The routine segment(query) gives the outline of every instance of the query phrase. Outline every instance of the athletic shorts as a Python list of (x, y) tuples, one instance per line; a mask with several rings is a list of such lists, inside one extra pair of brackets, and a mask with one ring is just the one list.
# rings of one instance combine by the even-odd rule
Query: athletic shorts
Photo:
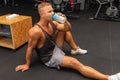
[(45, 63), (46, 66), (54, 68), (60, 69), (60, 66), (59, 66), (62, 62), (63, 58), (65, 55), (65, 53), (57, 46), (59, 45), (56, 45), (53, 51), (53, 54), (51, 58), (48, 62)]

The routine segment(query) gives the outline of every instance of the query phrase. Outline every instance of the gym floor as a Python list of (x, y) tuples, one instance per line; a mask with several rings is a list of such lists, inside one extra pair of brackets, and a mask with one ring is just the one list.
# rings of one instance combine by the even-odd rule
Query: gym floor
[[(93, 11), (94, 10), (91, 10), (87, 11), (82, 11), (76, 15), (78, 15), (81, 17), (78, 19), (69, 19), (72, 25), (72, 31), (74, 39), (79, 46), (84, 49), (86, 49), (88, 50), (88, 54), (84, 55), (70, 55), (70, 48), (66, 43), (64, 46), (64, 50), (66, 53), (66, 55), (72, 56), (76, 58), (84, 64), (92, 67), (105, 74), (113, 74), (119, 72), (120, 72), (120, 47), (120, 22), (111, 21), (93, 20), (92, 20), (89, 18), (94, 16)], [(59, 70), (49, 68), (43, 65), (37, 57), (35, 50), (33, 56), (30, 70), (29, 70), (25, 72), (17, 72), (16, 73), (15, 68), (18, 64), (22, 64), (25, 63), (25, 54), (27, 46), (27, 43), (15, 50), (7, 49), (9, 48), (0, 47), (0, 80), (93, 80), (88, 78), (87, 78), (82, 75), (78, 72), (71, 69), (62, 68)], [(28, 4), (30, 3), (24, 4), (23, 3), (16, 7), (0, 7), (0, 15), (2, 15), (10, 13), (16, 13), (22, 15), (27, 15), (32, 16), (33, 22), (34, 25), (39, 19), (39, 17), (37, 11), (38, 10), (33, 9), (33, 4)]]

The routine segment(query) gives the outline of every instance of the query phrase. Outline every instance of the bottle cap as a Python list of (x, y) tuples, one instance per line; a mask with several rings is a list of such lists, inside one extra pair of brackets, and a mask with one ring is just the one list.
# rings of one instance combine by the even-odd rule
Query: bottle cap
[(54, 20), (56, 20), (58, 16), (56, 13), (52, 16), (53, 21)]

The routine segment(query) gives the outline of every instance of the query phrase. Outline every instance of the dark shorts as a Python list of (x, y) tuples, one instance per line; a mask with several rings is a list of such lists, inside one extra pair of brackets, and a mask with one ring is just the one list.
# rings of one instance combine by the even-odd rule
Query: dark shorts
[(65, 55), (65, 53), (56, 45), (53, 51), (53, 54), (51, 58), (48, 62), (45, 63), (46, 66), (55, 68), (60, 69), (59, 65), (62, 63), (63, 58)]

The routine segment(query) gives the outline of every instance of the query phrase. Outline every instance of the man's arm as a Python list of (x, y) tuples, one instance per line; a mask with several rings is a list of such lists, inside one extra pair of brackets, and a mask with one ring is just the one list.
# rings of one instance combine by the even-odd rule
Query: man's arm
[(71, 29), (71, 25), (69, 21), (68, 21), (66, 16), (64, 14), (60, 13), (58, 13), (58, 15), (63, 16), (66, 20), (64, 24), (58, 23), (60, 22), (53, 21), (54, 25), (55, 24), (57, 29), (61, 31), (70, 31)]
[(71, 26), (70, 22), (66, 19), (65, 23), (64, 24), (64, 28), (65, 26), (66, 30), (70, 31), (71, 30)]
[(28, 45), (26, 52), (26, 63), (21, 65), (19, 65), (16, 67), (16, 71), (25, 71), (29, 69), (30, 67), (31, 60), (34, 48), (36, 47), (38, 39), (38, 37), (35, 31), (37, 31), (35, 29), (31, 29), (29, 32)]
[(29, 38), (28, 42), (28, 46), (26, 52), (26, 65), (30, 66), (32, 56), (33, 52), (34, 49), (37, 43), (37, 40), (30, 38)]

